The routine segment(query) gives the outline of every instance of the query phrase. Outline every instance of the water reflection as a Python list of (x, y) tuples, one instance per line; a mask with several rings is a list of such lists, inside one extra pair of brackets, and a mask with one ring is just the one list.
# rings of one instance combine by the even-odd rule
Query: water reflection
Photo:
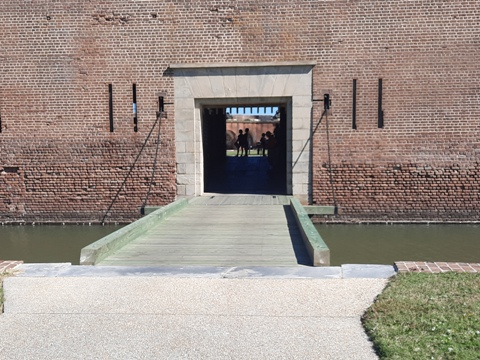
[(480, 225), (415, 225), (411, 224), (405, 225), (338, 225), (315, 225), (318, 231), (330, 249), (331, 255), (331, 265), (337, 265), (350, 263), (365, 264), (392, 264), (396, 261), (404, 260), (423, 261), (476, 262), (480, 262)]
[(12, 226), (0, 226), (0, 260), (21, 260), (28, 263), (69, 262), (73, 264), (79, 264), (80, 252), (81, 248), (105, 236), (122, 227), (121, 225), (94, 225), (90, 226), (86, 225), (48, 225), (26, 226)]
[[(423, 261), (480, 262), (480, 225), (341, 225), (316, 225), (317, 230), (331, 250), (331, 265), (338, 265), (351, 263), (362, 264), (391, 264), (400, 260)], [(0, 260), (22, 260), (27, 263), (66, 262), (78, 265), (81, 248), (122, 227), (121, 225), (63, 225), (41, 225), (37, 226), (0, 226)]]

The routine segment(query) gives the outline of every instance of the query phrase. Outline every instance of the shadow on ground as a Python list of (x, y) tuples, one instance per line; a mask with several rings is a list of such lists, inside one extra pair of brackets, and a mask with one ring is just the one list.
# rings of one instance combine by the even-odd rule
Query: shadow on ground
[(226, 157), (211, 165), (209, 169), (205, 169), (205, 192), (232, 194), (261, 194), (270, 195), (274, 194), (281, 195), (286, 195), (286, 176), (284, 172), (278, 172), (270, 168), (267, 157), (257, 156), (250, 156), (246, 157)]

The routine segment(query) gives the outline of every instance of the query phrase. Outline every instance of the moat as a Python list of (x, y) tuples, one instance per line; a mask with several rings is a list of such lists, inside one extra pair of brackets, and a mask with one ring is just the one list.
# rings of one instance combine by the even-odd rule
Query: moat
[(331, 265), (337, 265), (350, 263), (361, 264), (392, 264), (396, 261), (404, 260), (419, 261), (473, 262), (480, 262), (480, 225), (436, 224), (432, 225), (420, 224), (372, 225), (336, 225), (316, 225), (317, 229), (329, 248), (331, 255)]
[[(416, 224), (400, 225), (316, 225), (317, 229), (331, 250), (331, 265), (349, 264), (389, 264), (401, 260), (424, 261), (469, 262), (480, 262), (480, 225), (420, 225)], [(83, 247), (120, 228), (120, 225), (62, 225), (12, 226), (0, 226), (0, 260), (21, 260), (27, 263), (68, 262), (78, 265), (80, 251)]]
[(81, 248), (113, 232), (121, 227), (120, 225), (38, 225), (35, 226), (29, 225), (20, 226), (9, 225), (0, 227), (0, 259), (5, 260), (21, 260), (27, 263), (69, 262), (75, 265), (79, 263)]

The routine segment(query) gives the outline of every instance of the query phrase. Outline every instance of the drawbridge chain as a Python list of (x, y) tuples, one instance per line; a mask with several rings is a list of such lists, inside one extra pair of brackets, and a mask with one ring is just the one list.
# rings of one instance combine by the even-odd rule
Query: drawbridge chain
[[(154, 130), (157, 125), (160, 121), (162, 116), (162, 110), (157, 115), (156, 120), (153, 125), (143, 144), (141, 148), (123, 181), (111, 203), (104, 215), (101, 222), (104, 224), (106, 218), (112, 207), (116, 201), (121, 191), (125, 185), (127, 180), (134, 168), (144, 149)], [(149, 189), (149, 193), (153, 181), (153, 177), (155, 170), (157, 160), (158, 148), (160, 140), (160, 126), (159, 126), (157, 142), (157, 146), (154, 164), (154, 167)], [(145, 199), (144, 206), (146, 203), (147, 199)], [(147, 197), (148, 198), (148, 193)]]
[(312, 101), (320, 101), (324, 103), (324, 110), (319, 121), (314, 129), (313, 134), (315, 133), (323, 118), (325, 116), (326, 133), (327, 139), (327, 148), (328, 164), (329, 180), (331, 188), (332, 198), (333, 203), (335, 211), (335, 215), (337, 215), (338, 211), (336, 200), (334, 184), (334, 180), (332, 170), (331, 156), (330, 139), (329, 133), (328, 112), (330, 108), (331, 104), (330, 94), (324, 94), (324, 99), (314, 100)]

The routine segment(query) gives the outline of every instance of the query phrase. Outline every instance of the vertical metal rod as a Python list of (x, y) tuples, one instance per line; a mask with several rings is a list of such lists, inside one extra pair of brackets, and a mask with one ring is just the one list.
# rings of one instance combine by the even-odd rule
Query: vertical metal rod
[(382, 78), (378, 79), (378, 128), (383, 128), (384, 124), (383, 118), (382, 101)]
[(335, 215), (337, 212), (337, 205), (336, 201), (335, 192), (334, 180), (332, 172), (331, 154), (330, 143), (329, 129), (328, 114), (328, 109), (324, 109), (325, 119), (326, 128), (327, 142), (328, 165), (329, 178), (330, 182), (332, 195), (332, 199), (335, 210)]
[(164, 111), (164, 98), (163, 96), (159, 96), (159, 102), (158, 100), (159, 106), (159, 113), (163, 113)]
[(114, 131), (113, 116), (113, 89), (112, 84), (110, 84), (108, 85), (109, 93), (109, 116), (110, 128), (110, 132), (112, 132)]
[(137, 132), (138, 130), (138, 125), (137, 127), (138, 122), (137, 113), (137, 88), (135, 83), (134, 82), (132, 86), (133, 104), (133, 116), (134, 128), (134, 132)]
[(357, 79), (353, 79), (352, 99), (352, 129), (357, 129), (356, 118), (356, 105), (357, 99), (356, 101), (357, 91)]

